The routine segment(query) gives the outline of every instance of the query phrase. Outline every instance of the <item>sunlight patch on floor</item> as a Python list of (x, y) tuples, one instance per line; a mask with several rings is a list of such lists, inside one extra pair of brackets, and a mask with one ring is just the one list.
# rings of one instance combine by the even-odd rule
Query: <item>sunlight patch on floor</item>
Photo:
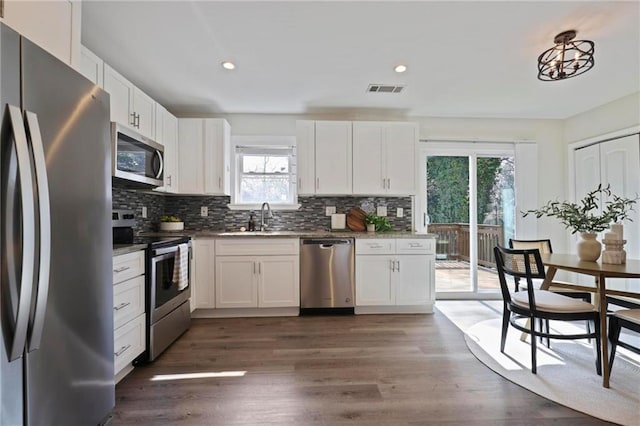
[(214, 378), (237, 377), (242, 377), (248, 372), (244, 371), (225, 371), (223, 372), (212, 372), (190, 373), (175, 374), (157, 375), (152, 377), (149, 381), (160, 381), (183, 380), (191, 379)]

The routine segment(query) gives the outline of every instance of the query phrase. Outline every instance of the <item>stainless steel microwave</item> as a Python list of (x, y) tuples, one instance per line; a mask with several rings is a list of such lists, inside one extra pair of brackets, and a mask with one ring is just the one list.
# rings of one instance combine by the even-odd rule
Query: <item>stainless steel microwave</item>
[(164, 149), (162, 145), (118, 123), (112, 122), (111, 126), (112, 146), (112, 176), (126, 186), (149, 187), (163, 186), (164, 160)]

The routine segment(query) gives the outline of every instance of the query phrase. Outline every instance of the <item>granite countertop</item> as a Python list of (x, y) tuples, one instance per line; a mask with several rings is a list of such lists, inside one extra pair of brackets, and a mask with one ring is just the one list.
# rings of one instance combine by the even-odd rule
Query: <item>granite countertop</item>
[(138, 251), (145, 250), (148, 246), (145, 244), (113, 244), (113, 254), (114, 256), (126, 254)]
[(196, 239), (199, 238), (436, 238), (436, 234), (421, 234), (409, 231), (388, 232), (380, 233), (354, 232), (349, 230), (337, 231), (324, 230), (312, 231), (257, 231), (253, 232), (210, 230), (189, 231), (188, 229), (183, 231), (173, 232), (143, 233), (144, 235), (151, 236), (171, 236), (186, 235)]

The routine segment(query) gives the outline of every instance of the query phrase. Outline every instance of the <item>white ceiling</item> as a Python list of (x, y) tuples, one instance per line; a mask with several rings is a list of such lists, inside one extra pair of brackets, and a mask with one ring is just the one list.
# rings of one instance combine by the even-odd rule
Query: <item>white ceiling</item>
[[(397, 115), (437, 117), (566, 118), (640, 90), (640, 2), (517, 1), (487, 2), (483, 1), (415, 2), (385, 1), (331, 2), (293, 1), (285, 2), (125, 1), (121, 2), (87, 0), (83, 2), (82, 43), (175, 114), (277, 113), (384, 112)], [(553, 44), (554, 35), (569, 28), (578, 30), (578, 39), (589, 39), (595, 42), (595, 67), (583, 75), (563, 81), (542, 82), (537, 79), (536, 57)], [(402, 94), (365, 93), (369, 83), (407, 85)], [(231, 72), (221, 68), (221, 61), (233, 60), (238, 68)], [(400, 62), (410, 67), (405, 74), (396, 74), (392, 68)]]

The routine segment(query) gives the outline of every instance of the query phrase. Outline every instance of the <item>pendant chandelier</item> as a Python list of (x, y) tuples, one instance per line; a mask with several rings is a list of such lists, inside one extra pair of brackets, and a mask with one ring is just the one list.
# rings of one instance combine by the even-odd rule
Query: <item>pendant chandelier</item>
[(573, 40), (576, 35), (576, 30), (569, 30), (559, 34), (554, 38), (555, 46), (543, 52), (538, 58), (538, 79), (544, 81), (550, 81), (561, 80), (579, 75), (591, 69), (594, 65), (594, 42), (587, 40)]

